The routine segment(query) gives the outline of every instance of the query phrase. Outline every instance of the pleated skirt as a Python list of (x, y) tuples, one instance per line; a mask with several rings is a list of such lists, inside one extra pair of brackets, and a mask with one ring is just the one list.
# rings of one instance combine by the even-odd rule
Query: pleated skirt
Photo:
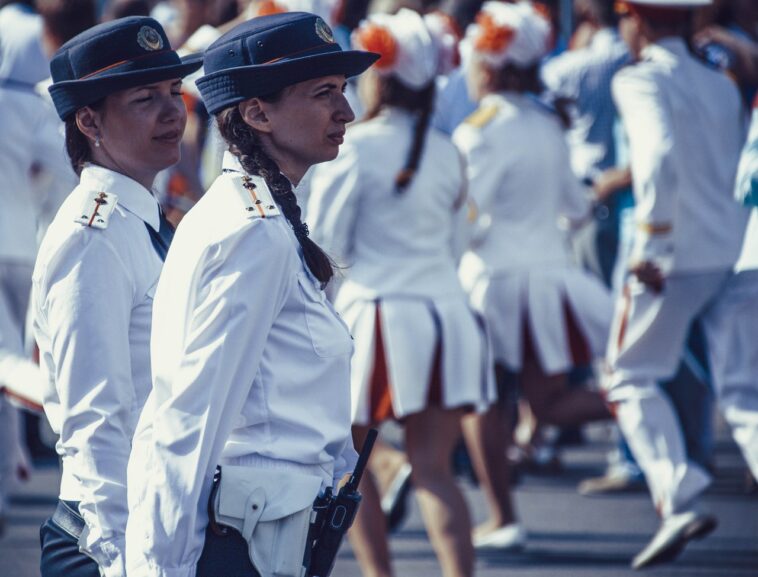
[(494, 376), (485, 325), (477, 317), (463, 297), (435, 299), (415, 298), (387, 298), (372, 300), (345, 298), (339, 296), (335, 305), (353, 334), (355, 345), (351, 371), (353, 423), (362, 425), (378, 423), (388, 419), (400, 420), (433, 405), (449, 409), (462, 407), (473, 410), (482, 410), (495, 400)]
[(534, 356), (544, 372), (549, 375), (565, 373), (573, 367), (589, 364), (592, 359), (604, 355), (613, 313), (613, 302), (610, 292), (598, 279), (579, 269), (568, 267), (528, 269), (488, 276), (482, 274), (470, 288), (471, 304), (486, 320), (491, 334), (492, 348), (495, 361), (516, 372), (521, 370), (525, 356)]

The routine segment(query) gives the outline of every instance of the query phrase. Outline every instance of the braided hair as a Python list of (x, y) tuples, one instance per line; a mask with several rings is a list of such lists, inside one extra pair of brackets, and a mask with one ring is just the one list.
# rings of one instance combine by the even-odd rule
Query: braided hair
[(434, 79), (419, 90), (413, 90), (391, 76), (380, 79), (379, 96), (376, 103), (366, 114), (366, 120), (376, 117), (385, 106), (393, 106), (402, 108), (416, 115), (416, 119), (412, 143), (403, 168), (395, 177), (395, 186), (396, 193), (401, 194), (407, 189), (413, 179), (420, 163), (433, 109), (435, 93), (435, 84)]
[[(308, 227), (301, 219), (301, 211), (289, 180), (281, 172), (277, 164), (265, 151), (254, 129), (244, 122), (238, 106), (232, 106), (217, 114), (216, 119), (220, 134), (228, 145), (231, 153), (235, 155), (246, 172), (263, 178), (275, 199), (281, 211), (288, 221), (302, 249), (305, 262), (312, 274), (321, 282), (322, 288), (327, 284), (334, 274), (332, 261), (318, 245), (310, 239)], [(260, 98), (265, 101), (276, 101), (281, 94)]]

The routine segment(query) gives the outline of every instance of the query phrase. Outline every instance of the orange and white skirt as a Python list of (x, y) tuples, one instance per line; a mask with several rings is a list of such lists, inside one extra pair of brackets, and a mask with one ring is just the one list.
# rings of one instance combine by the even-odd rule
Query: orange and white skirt
[(433, 299), (415, 297), (393, 297), (370, 300), (346, 297), (341, 292), (336, 301), (335, 306), (351, 330), (355, 344), (351, 375), (352, 418), (355, 424), (374, 424), (389, 419), (401, 419), (430, 407), (483, 409), (495, 400), (495, 389), (485, 328), (462, 296)]
[(564, 266), (556, 268), (524, 269), (492, 275), (480, 275), (470, 288), (471, 306), (486, 318), (490, 330), (495, 361), (516, 372), (521, 370), (525, 357), (535, 356), (543, 371), (549, 375), (565, 373), (575, 366), (586, 365), (594, 358), (602, 356), (606, 348), (613, 312), (613, 302), (609, 291), (598, 279), (577, 268)]

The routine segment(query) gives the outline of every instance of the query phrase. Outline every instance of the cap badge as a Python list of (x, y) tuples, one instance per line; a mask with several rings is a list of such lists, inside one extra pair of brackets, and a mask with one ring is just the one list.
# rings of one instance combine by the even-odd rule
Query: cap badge
[(335, 42), (335, 40), (332, 32), (328, 25), (321, 18), (317, 18), (315, 24), (315, 31), (319, 38), (325, 42), (330, 44)]
[(140, 28), (137, 37), (137, 41), (140, 47), (148, 51), (155, 51), (163, 48), (163, 40), (159, 33), (153, 28), (149, 26), (144, 26)]

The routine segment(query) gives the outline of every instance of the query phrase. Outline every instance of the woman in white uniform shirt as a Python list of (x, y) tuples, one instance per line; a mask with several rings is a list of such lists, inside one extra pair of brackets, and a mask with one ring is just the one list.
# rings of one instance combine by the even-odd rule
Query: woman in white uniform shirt
[(56, 447), (62, 459), (61, 500), (53, 517), (41, 529), (42, 552), (41, 567), (43, 577), (125, 576), (126, 470), (134, 427), (151, 385), (149, 346), (153, 295), (171, 233), (150, 188), (157, 173), (179, 161), (179, 146), (187, 118), (181, 95), (181, 78), (199, 67), (200, 63), (183, 63), (170, 46), (161, 26), (151, 18), (131, 17), (96, 26), (76, 36), (60, 48), (51, 61), (53, 84), (50, 89), (59, 116), (66, 122), (66, 148), (81, 182), (64, 202), (42, 241), (33, 277), (34, 328), (43, 368), (50, 379), (44, 400), (46, 415), (60, 438)]
[[(368, 120), (349, 128), (343, 150), (333, 163), (317, 167), (312, 177), (309, 216), (310, 225), (335, 259), (349, 267), (334, 303), (354, 334), (356, 349), (353, 359), (352, 390), (354, 434), (358, 444), (370, 427), (392, 417), (402, 422), (415, 491), (433, 545), (446, 577), (470, 575), (474, 569), (468, 510), (451, 471), (451, 453), (460, 435), (461, 415), (488, 399), (485, 353), (486, 341), (457, 278), (457, 258), (462, 248), (466, 211), (465, 176), (461, 158), (451, 141), (428, 126), (434, 98), (434, 82), (443, 58), (442, 37), (434, 36), (420, 14), (406, 9), (394, 15), (374, 15), (353, 34), (356, 45), (383, 55), (363, 80), (377, 101), (369, 109)], [(389, 575), (391, 571), (383, 521), (373, 480), (364, 476), (364, 502), (350, 538), (366, 575)]]
[[(216, 40), (205, 53), (205, 74), (196, 84), (228, 147), (223, 173), (180, 224), (157, 289), (152, 340), (154, 385), (136, 431), (128, 475), (130, 515), (127, 531), (128, 577), (168, 575), (187, 576), (300, 575), (306, 536), (291, 528), (305, 528), (316, 496), (355, 467), (356, 456), (350, 435), (349, 377), (352, 342), (347, 328), (326, 299), (322, 289), (332, 276), (331, 262), (309, 236), (292, 189), (311, 165), (336, 158), (348, 122), (355, 118), (343, 95), (347, 77), (363, 72), (377, 57), (367, 52), (340, 50), (324, 20), (307, 12), (261, 16), (237, 26)], [(235, 528), (220, 536), (217, 524)], [(214, 472), (220, 463), (220, 482), (213, 485)], [(274, 544), (265, 539), (279, 533)]]
[(467, 159), (470, 191), (479, 213), (471, 251), (463, 257), (461, 272), (473, 303), (489, 321), (496, 361), (521, 375), (521, 387), (537, 418), (545, 424), (568, 425), (611, 417), (600, 395), (583, 389), (567, 389), (566, 376), (572, 366), (586, 364), (604, 351), (612, 312), (611, 298), (599, 282), (572, 265), (565, 232), (559, 228), (559, 220), (578, 221), (589, 212), (589, 202), (572, 172), (559, 116), (536, 99), (543, 90), (539, 80), (539, 63), (548, 50), (550, 24), (527, 2), (515, 4), (486, 2), (464, 41), (467, 74), (471, 92), (481, 100), (479, 109), (454, 132), (454, 140)]

